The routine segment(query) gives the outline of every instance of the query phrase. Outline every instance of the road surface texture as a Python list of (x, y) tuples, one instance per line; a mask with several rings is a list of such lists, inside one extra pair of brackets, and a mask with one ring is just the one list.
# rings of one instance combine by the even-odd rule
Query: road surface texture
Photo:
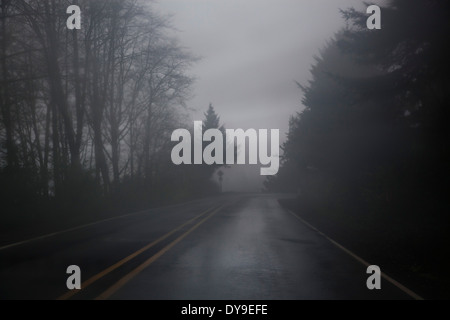
[[(41, 238), (0, 248), (0, 300), (7, 299), (171, 299), (183, 300), (212, 299), (250, 300), (321, 299), (411, 299), (406, 293), (382, 278), (380, 290), (369, 290), (366, 285), (367, 277), (366, 266), (308, 226), (297, 217), (280, 206), (276, 195), (248, 194), (214, 197), (123, 216)], [(78, 265), (81, 271), (82, 290), (67, 290), (66, 280), (70, 275), (66, 273), (67, 266)]]

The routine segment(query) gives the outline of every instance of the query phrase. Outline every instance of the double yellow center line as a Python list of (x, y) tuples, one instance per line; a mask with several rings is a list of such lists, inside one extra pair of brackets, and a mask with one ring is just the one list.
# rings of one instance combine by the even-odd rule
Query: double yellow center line
[(118, 262), (83, 282), (80, 290), (71, 290), (56, 299), (59, 300), (65, 300), (69, 299), (96, 281), (122, 266), (126, 263), (154, 246), (164, 240), (168, 238), (188, 225), (206, 215), (205, 217), (187, 231), (181, 235), (154, 255), (119, 280), (96, 298), (96, 300), (102, 300), (107, 299), (111, 296), (124, 285), (151, 264), (177, 244), (179, 242), (222, 209), (226, 205), (221, 205), (219, 206), (210, 208), (164, 235), (140, 249), (131, 254)]

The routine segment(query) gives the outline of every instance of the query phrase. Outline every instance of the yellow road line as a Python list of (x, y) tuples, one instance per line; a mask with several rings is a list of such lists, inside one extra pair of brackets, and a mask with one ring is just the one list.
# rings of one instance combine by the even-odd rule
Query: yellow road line
[(105, 300), (112, 296), (116, 292), (128, 282), (137, 275), (154, 262), (178, 243), (218, 212), (224, 207), (222, 206), (214, 210), (214, 211), (191, 228), (157, 253), (140, 265), (125, 276), (120, 279), (120, 280), (110, 287), (94, 300)]
[(171, 236), (172, 235), (187, 225), (198, 219), (214, 209), (214, 207), (212, 207), (193, 218), (176, 228), (169, 232), (152, 242), (111, 266), (99, 273), (93, 276), (81, 284), (81, 290), (71, 290), (67, 292), (61, 296), (56, 299), (58, 300), (65, 300), (69, 299), (73, 296), (93, 283), (118, 268), (142, 253), (146, 251), (155, 245)]
[[(371, 265), (366, 261), (357, 255), (329, 237), (319, 230), (307, 222), (299, 216), (290, 210), (286, 210), (290, 213), (295, 217), (310, 228), (315, 231), (329, 241), (334, 245), (348, 254), (356, 260), (362, 264), (367, 267)], [(381, 272), (381, 276), (386, 280), (414, 299), (417, 300), (424, 300), (423, 298), (397, 281), (385, 274), (385, 273)]]

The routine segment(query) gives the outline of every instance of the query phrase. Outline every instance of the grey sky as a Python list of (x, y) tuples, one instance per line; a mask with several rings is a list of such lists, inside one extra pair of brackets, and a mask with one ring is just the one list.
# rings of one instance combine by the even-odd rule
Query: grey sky
[[(310, 76), (309, 70), (314, 57), (337, 30), (346, 25), (338, 10), (350, 7), (363, 8), (362, 0), (159, 0), (154, 7), (164, 14), (173, 14), (173, 24), (179, 30), (177, 36), (182, 44), (194, 54), (203, 58), (190, 70), (197, 79), (194, 89), (194, 96), (187, 105), (195, 110), (192, 120), (203, 120), (203, 113), (211, 101), (228, 129), (255, 128), (280, 129), (280, 139), (282, 144), (288, 129), (289, 116), (301, 110), (301, 93), (294, 82), (306, 83)], [(225, 171), (224, 190), (260, 190), (262, 179), (259, 175), (259, 166), (234, 167)]]

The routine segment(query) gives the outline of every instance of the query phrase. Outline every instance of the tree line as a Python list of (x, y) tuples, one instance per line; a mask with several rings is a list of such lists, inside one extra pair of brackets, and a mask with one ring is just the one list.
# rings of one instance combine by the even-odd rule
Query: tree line
[[(155, 12), (146, 0), (81, 0), (77, 1), (51, 0), (38, 1), (22, 0), (1, 0), (0, 9), (0, 70), (0, 162), (0, 195), (3, 207), (18, 211), (26, 203), (32, 204), (55, 200), (68, 206), (101, 198), (126, 199), (130, 202), (140, 199), (147, 203), (157, 199), (186, 196), (193, 193), (194, 175), (191, 169), (175, 167), (170, 163), (171, 131), (185, 126), (187, 117), (186, 102), (190, 96), (194, 80), (188, 70), (197, 59), (169, 35), (172, 27), (169, 19)], [(71, 3), (83, 8), (82, 29), (68, 30), (66, 8)]]
[(405, 0), (391, 0), (382, 9), (382, 30), (368, 30), (366, 26), (367, 14), (354, 9), (342, 10), (347, 27), (336, 34), (321, 51), (311, 69), (311, 80), (306, 84), (298, 84), (301, 91), (304, 109), (291, 117), (287, 140), (283, 146), (282, 166), (277, 177), (269, 178), (265, 183), (267, 189), (274, 190), (296, 191), (304, 201), (348, 213), (361, 214), (365, 212), (388, 215), (430, 215), (447, 217), (448, 210), (450, 145), (449, 106), (450, 70), (449, 21), (446, 15), (450, 8), (448, 1), (434, 0), (409, 1)]

